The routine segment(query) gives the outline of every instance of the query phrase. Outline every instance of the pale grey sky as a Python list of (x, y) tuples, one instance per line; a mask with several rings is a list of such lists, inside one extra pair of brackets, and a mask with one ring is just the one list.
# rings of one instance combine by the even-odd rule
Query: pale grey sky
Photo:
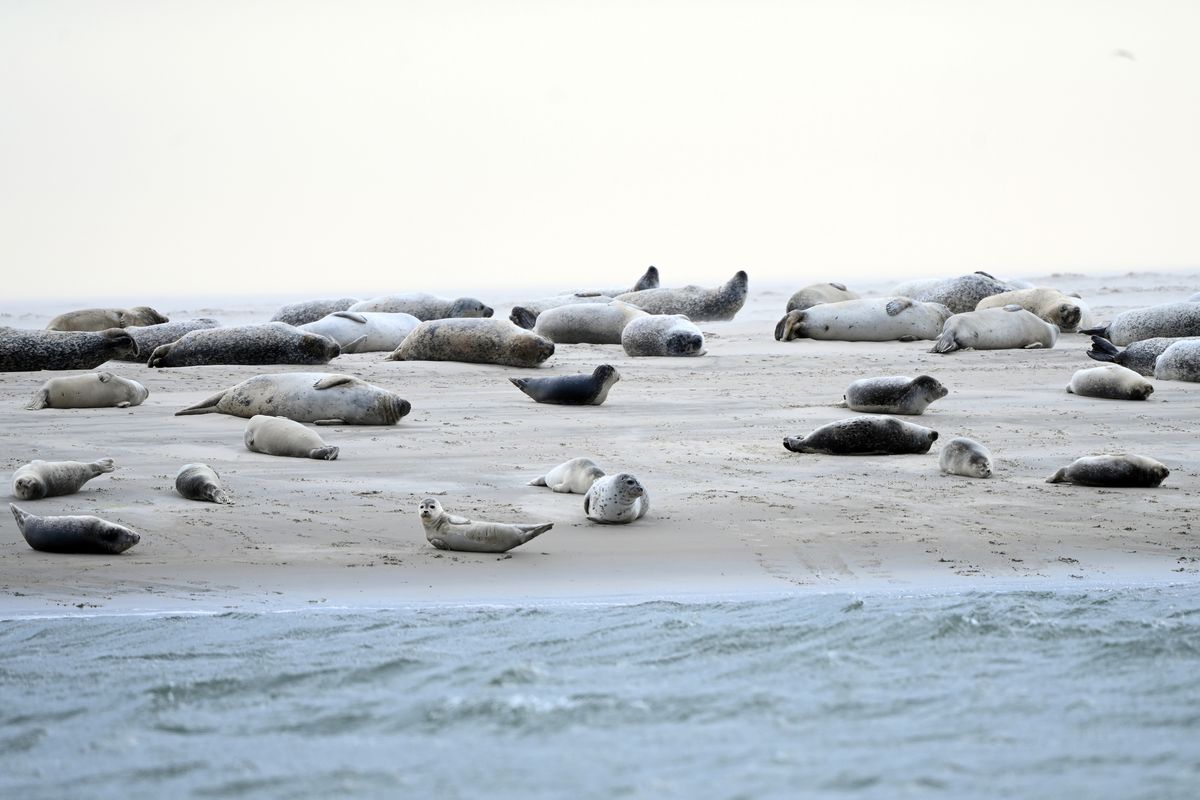
[(1002, 274), (1200, 267), (1200, 2), (1181, 2), (643, 1), (228, 2), (0, 0), (0, 251), (7, 297), (55, 294), (122, 296), (286, 290), (288, 295), (485, 288), (505, 282), (575, 285), (624, 283), (653, 262), (670, 284), (722, 282), (739, 267), (763, 281), (955, 274), (983, 267)]

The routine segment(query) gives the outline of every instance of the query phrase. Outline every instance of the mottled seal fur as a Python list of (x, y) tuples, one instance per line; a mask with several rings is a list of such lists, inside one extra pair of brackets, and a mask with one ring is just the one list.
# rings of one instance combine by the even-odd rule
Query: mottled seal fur
[(1052, 348), (1057, 341), (1059, 333), (1057, 326), (1047, 322), (1036, 315), (1015, 305), (956, 314), (945, 321), (942, 332), (929, 352), (944, 353), (972, 349), (979, 350)]
[(651, 314), (673, 315), (682, 314), (694, 321), (719, 321), (732, 320), (745, 303), (748, 290), (748, 277), (746, 271), (739, 271), (723, 285), (711, 289), (693, 285), (677, 288), (654, 288), (618, 295), (616, 299), (629, 303)]
[(810, 285), (797, 291), (789, 298), (786, 308), (787, 312), (807, 309), (816, 305), (860, 299), (859, 295), (840, 283), (829, 282)]
[(1059, 327), (1061, 331), (1074, 331), (1084, 320), (1089, 308), (1080, 299), (1066, 294), (1056, 289), (1042, 287), (1038, 288), (1009, 291), (987, 297), (979, 301), (976, 310), (983, 310), (989, 308), (1000, 308), (1010, 305), (1016, 305)]
[(109, 360), (139, 353), (135, 340), (126, 330), (114, 328), (99, 332), (74, 332), (40, 331), (0, 327), (0, 371), (75, 370), (93, 369)]
[(209, 465), (202, 463), (190, 463), (182, 466), (176, 474), (175, 487), (178, 493), (185, 498), (191, 500), (211, 502), (221, 504), (232, 504), (231, 500), (224, 488), (217, 472)]
[(140, 542), (140, 535), (127, 527), (92, 516), (49, 516), (41, 517), (30, 514), (10, 503), (10, 509), (24, 538), (34, 550), (58, 553), (119, 554)]
[(536, 367), (554, 354), (555, 345), (550, 340), (517, 326), (505, 319), (454, 318), (422, 322), (387, 359), (400, 361), (409, 360), (451, 361), (494, 364), (517, 367)]
[(1148, 488), (1158, 487), (1170, 473), (1165, 465), (1152, 458), (1130, 454), (1117, 454), (1082, 457), (1055, 472), (1046, 483), (1070, 483), (1088, 486)]
[(316, 321), (330, 314), (347, 310), (356, 303), (361, 301), (357, 298), (344, 297), (309, 300), (285, 305), (275, 312), (270, 322), (281, 322), (298, 327), (305, 324)]
[(1200, 340), (1190, 339), (1173, 343), (1157, 358), (1154, 375), (1158, 379), (1191, 382), (1200, 382)]
[(1121, 400), (1146, 400), (1154, 390), (1153, 385), (1137, 372), (1116, 364), (1082, 369), (1074, 373), (1066, 389), (1068, 393), (1090, 397)]
[(1200, 304), (1192, 302), (1174, 302), (1125, 311), (1119, 314), (1106, 326), (1081, 330), (1082, 333), (1102, 336), (1118, 346), (1125, 346), (1137, 341), (1160, 337), (1184, 338), (1200, 336)]
[(306, 372), (289, 372), (258, 375), (219, 392), (194, 405), (176, 412), (176, 416), (212, 413), (221, 413), (247, 418), (257, 415), (286, 417), (293, 420), (318, 424), (375, 425), (392, 425), (411, 411), (411, 404), (394, 393), (350, 375)]
[(440, 297), (425, 293), (406, 293), (401, 294), (381, 296), (356, 303), (346, 310), (358, 312), (408, 313), (423, 321), (453, 318), (486, 318), (493, 316), (494, 310), (478, 299), (470, 297), (462, 297), (454, 299)]
[(547, 474), (530, 481), (528, 485), (535, 486), (546, 486), (556, 493), (570, 493), (585, 494), (594, 482), (606, 474), (594, 461), (588, 458), (581, 457), (568, 460), (552, 468)]
[(427, 540), (436, 548), (443, 550), (474, 552), (503, 553), (527, 542), (552, 528), (554, 523), (532, 524), (516, 524), (476, 521), (446, 513), (436, 498), (426, 498), (419, 505), (418, 512)]
[(56, 317), (46, 326), (46, 330), (65, 331), (87, 331), (96, 332), (114, 328), (125, 328), (133, 326), (149, 326), (169, 322), (169, 318), (149, 306), (139, 306), (131, 308), (91, 308), (67, 312)]
[(408, 313), (394, 312), (359, 312), (343, 311), (328, 315), (316, 321), (298, 327), (302, 330), (329, 337), (338, 343), (342, 353), (389, 352), (394, 351), (421, 321)]
[(930, 302), (944, 305), (956, 314), (975, 310), (981, 300), (990, 296), (1012, 290), (1012, 286), (995, 278), (986, 272), (978, 271), (972, 274), (945, 279), (936, 279), (912, 281), (898, 285), (890, 292), (894, 296), (905, 296), (919, 302)]
[(319, 460), (333, 460), (338, 457), (339, 447), (326, 445), (319, 434), (300, 423), (284, 417), (260, 415), (255, 415), (248, 421), (244, 434), (245, 445), (250, 451), (277, 456), (309, 458)]
[(988, 449), (978, 442), (964, 437), (955, 437), (942, 446), (939, 455), (939, 467), (942, 472), (974, 478), (990, 478), (993, 473), (992, 457)]
[(775, 339), (781, 341), (789, 341), (802, 338), (845, 341), (911, 341), (937, 338), (951, 312), (942, 304), (918, 302), (906, 297), (886, 297), (819, 304), (806, 309), (789, 311), (775, 327)]
[(817, 453), (833, 455), (884, 455), (926, 453), (938, 436), (937, 432), (925, 427), (883, 415), (864, 415), (836, 421), (822, 426), (803, 437), (786, 437), (783, 442), (785, 448), (796, 453)]
[(104, 371), (72, 376), (52, 378), (46, 381), (26, 407), (30, 410), (110, 407), (125, 408), (140, 405), (149, 395), (147, 388), (139, 382)]
[(613, 300), (606, 303), (595, 303), (564, 305), (546, 310), (534, 318), (520, 315), (521, 308), (513, 308), (513, 321), (523, 327), (531, 327), (534, 332), (545, 337), (558, 344), (620, 344), (622, 332), (627, 324), (633, 320), (648, 315), (643, 310), (622, 301)]
[(628, 524), (644, 516), (649, 510), (649, 497), (644, 487), (636, 477), (626, 472), (613, 475), (605, 475), (594, 481), (584, 496), (584, 509), (587, 519), (603, 524)]
[(113, 458), (104, 458), (91, 462), (34, 460), (18, 468), (13, 475), (12, 492), (17, 499), (32, 500), (75, 493), (88, 481), (102, 474), (114, 472), (115, 466)]
[(703, 333), (685, 315), (659, 315), (655, 314), (633, 319), (622, 329), (621, 344), (626, 354), (635, 357), (679, 357), (702, 356), (706, 353)]
[(146, 326), (133, 326), (124, 328), (137, 344), (137, 354), (116, 355), (115, 360), (130, 361), (144, 361), (157, 347), (177, 341), (186, 334), (196, 330), (204, 330), (217, 328), (221, 325), (215, 320), (210, 318), (196, 318)]
[(148, 359), (147, 366), (154, 368), (170, 368), (206, 365), (325, 364), (340, 354), (340, 348), (336, 342), (328, 337), (304, 331), (285, 323), (272, 322), (257, 324), (191, 331), (175, 342), (157, 347)]
[(511, 383), (538, 403), (571, 405), (600, 405), (605, 401), (611, 388), (620, 378), (618, 371), (612, 365), (600, 365), (590, 374), (582, 374), (535, 378), (510, 378)]
[(1094, 335), (1090, 337), (1093, 344), (1087, 355), (1091, 358), (1099, 361), (1113, 363), (1129, 368), (1141, 375), (1151, 377), (1155, 375), (1155, 368), (1158, 357), (1172, 345), (1178, 342), (1193, 341), (1200, 341), (1200, 337), (1159, 337), (1133, 342), (1123, 350), (1102, 337)]
[(949, 391), (938, 381), (929, 375), (920, 375), (914, 379), (907, 376), (890, 376), (859, 379), (851, 383), (844, 396), (847, 407), (854, 411), (881, 414), (920, 415), (933, 402), (946, 396)]

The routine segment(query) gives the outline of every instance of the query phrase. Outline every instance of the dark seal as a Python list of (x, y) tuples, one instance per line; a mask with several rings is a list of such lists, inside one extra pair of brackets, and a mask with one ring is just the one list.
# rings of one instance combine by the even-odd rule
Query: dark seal
[(30, 514), (10, 503), (10, 508), (25, 539), (32, 548), (39, 551), (61, 553), (119, 554), (140, 542), (140, 535), (127, 527), (92, 516), (51, 516), (41, 517)]
[(612, 365), (600, 365), (590, 374), (581, 374), (553, 377), (529, 378), (509, 378), (513, 384), (536, 402), (569, 405), (600, 405), (605, 401), (611, 388), (620, 378), (618, 371)]
[(937, 432), (919, 425), (881, 415), (871, 415), (850, 418), (830, 423), (820, 427), (803, 437), (786, 437), (783, 443), (787, 450), (799, 453), (816, 453), (832, 455), (885, 455), (926, 453), (938, 436)]
[(139, 352), (135, 339), (124, 329), (112, 328), (98, 332), (68, 332), (28, 330), (0, 327), (0, 371), (75, 370), (90, 370), (110, 360), (130, 355), (137, 356)]

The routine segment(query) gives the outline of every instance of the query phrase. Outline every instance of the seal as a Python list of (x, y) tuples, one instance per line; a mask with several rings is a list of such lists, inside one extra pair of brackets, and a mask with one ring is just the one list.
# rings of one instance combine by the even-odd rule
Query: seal
[(586, 493), (584, 499), (584, 509), (587, 519), (603, 524), (628, 524), (644, 516), (649, 511), (649, 497), (643, 485), (634, 476), (627, 473), (603, 476), (594, 481)]
[(1200, 302), (1200, 292), (1199, 292), (1192, 295), (1188, 298), (1188, 302)]
[(1002, 308), (1009, 305), (1016, 305), (1059, 327), (1062, 332), (1073, 331), (1079, 327), (1089, 313), (1088, 307), (1078, 298), (1067, 295), (1056, 289), (1042, 287), (1003, 292), (980, 300), (975, 310), (983, 310), (989, 308)]
[(578, 292), (526, 301), (514, 305), (509, 317), (510, 321), (514, 324), (528, 330), (533, 330), (539, 317), (548, 311), (568, 306), (580, 305), (584, 306), (597, 305), (606, 305), (614, 301), (612, 296), (596, 292)]
[(1047, 479), (1046, 483), (1070, 483), (1087, 486), (1142, 488), (1158, 487), (1169, 474), (1167, 467), (1153, 458), (1130, 454), (1108, 454), (1080, 458), (1060, 469)]
[(128, 355), (136, 356), (139, 352), (135, 341), (125, 330), (114, 328), (99, 332), (73, 332), (37, 331), (0, 327), (0, 371), (75, 370), (93, 369), (109, 360)]
[(975, 478), (989, 478), (993, 475), (992, 457), (988, 449), (978, 442), (965, 437), (956, 437), (947, 442), (941, 449), (939, 455), (939, 465), (941, 472)]
[(930, 351), (943, 354), (966, 349), (984, 350), (1052, 348), (1058, 339), (1059, 332), (1057, 326), (1047, 322), (1036, 315), (1015, 305), (956, 314), (946, 320), (941, 334)]
[(1200, 336), (1200, 304), (1192, 302), (1174, 302), (1125, 311), (1117, 315), (1108, 325), (1080, 330), (1085, 334), (1101, 336), (1118, 346), (1126, 346), (1138, 341), (1159, 337), (1183, 338)]
[(45, 497), (66, 495), (77, 492), (86, 482), (99, 475), (113, 472), (115, 465), (112, 458), (104, 458), (93, 462), (33, 460), (17, 469), (13, 476), (12, 492), (15, 497), (21, 500), (37, 500)]
[(1200, 340), (1193, 339), (1176, 342), (1165, 349), (1156, 361), (1154, 377), (1161, 380), (1173, 380), (1191, 382), (1200, 382)]
[(51, 516), (41, 517), (30, 514), (10, 503), (10, 509), (24, 538), (34, 550), (59, 553), (118, 554), (136, 545), (140, 540), (140, 535), (127, 527), (92, 516)]
[(636, 307), (621, 301), (612, 300), (606, 303), (591, 303), (566, 305), (546, 310), (535, 317), (523, 314), (524, 309), (520, 307), (514, 308), (511, 317), (515, 324), (531, 329), (536, 333), (558, 344), (620, 344), (624, 327), (632, 320), (649, 315)]
[(631, 320), (622, 331), (621, 344), (626, 354), (635, 357), (685, 357), (702, 356), (706, 353), (703, 333), (685, 315), (649, 315)]
[(972, 274), (945, 279), (936, 279), (912, 281), (898, 285), (890, 292), (894, 296), (905, 296), (919, 302), (930, 302), (945, 305), (955, 314), (967, 312), (975, 310), (981, 300), (989, 296), (1012, 290), (1014, 287), (985, 272), (978, 271)]
[(425, 293), (406, 293), (378, 297), (358, 302), (349, 307), (348, 311), (363, 312), (408, 313), (422, 321), (456, 318), (485, 318), (493, 316), (494, 310), (476, 298), (462, 297), (456, 299), (444, 298)]
[(513, 385), (538, 403), (570, 405), (600, 405), (605, 401), (611, 388), (621, 378), (615, 367), (606, 364), (596, 367), (592, 374), (583, 374), (537, 378), (509, 378)]
[(804, 437), (786, 437), (783, 442), (785, 449), (799, 453), (816, 453), (832, 455), (886, 455), (926, 453), (938, 436), (937, 432), (925, 427), (883, 415), (865, 415), (831, 422), (816, 429)]
[(550, 340), (517, 326), (505, 319), (462, 319), (456, 318), (422, 322), (387, 359), (400, 361), (411, 360), (452, 361), (493, 364), (517, 367), (536, 367), (554, 354), (555, 345)]
[(160, 346), (153, 351), (147, 363), (150, 368), (168, 368), (209, 365), (324, 364), (340, 354), (340, 346), (330, 338), (301, 330), (285, 323), (272, 322), (257, 324), (191, 331), (172, 343)]
[(932, 402), (947, 396), (948, 390), (936, 379), (927, 375), (921, 375), (914, 379), (907, 376), (891, 376), (859, 379), (851, 383), (844, 396), (847, 407), (854, 411), (883, 414), (921, 415)]
[(1092, 347), (1086, 354), (1094, 360), (1118, 364), (1131, 369), (1141, 375), (1149, 377), (1154, 377), (1157, 359), (1169, 347), (1177, 342), (1192, 341), (1200, 341), (1199, 337), (1158, 337), (1134, 342), (1122, 350), (1101, 336), (1091, 335)]
[(118, 376), (105, 371), (66, 377), (58, 377), (47, 380), (26, 407), (30, 410), (110, 407), (125, 408), (139, 405), (147, 398), (149, 393), (145, 386), (136, 381)]
[(412, 404), (390, 391), (349, 375), (305, 372), (259, 374), (215, 394), (196, 404), (176, 412), (175, 416), (218, 413), (247, 418), (257, 415), (286, 417), (298, 422), (310, 422), (319, 425), (393, 425), (410, 412)]
[(396, 349), (421, 321), (407, 313), (361, 312), (342, 311), (328, 315), (317, 321), (298, 326), (302, 330), (331, 338), (339, 344), (342, 353), (377, 352), (390, 352)]
[(326, 445), (319, 434), (299, 423), (284, 417), (261, 415), (256, 415), (250, 418), (244, 433), (244, 443), (250, 451), (277, 456), (309, 458), (319, 460), (333, 460), (338, 457), (339, 447)]
[(662, 287), (621, 294), (614, 298), (631, 304), (651, 314), (671, 315), (682, 314), (694, 321), (721, 321), (732, 320), (745, 303), (748, 290), (748, 277), (746, 271), (738, 271), (731, 279), (721, 286), (710, 289), (694, 285), (677, 288), (666, 288)]
[(139, 306), (131, 308), (91, 308), (67, 312), (56, 317), (46, 326), (46, 330), (63, 331), (84, 331), (97, 332), (113, 328), (125, 328), (133, 326), (149, 326), (169, 322), (169, 318), (149, 306)]
[(116, 360), (136, 362), (145, 360), (145, 356), (153, 352), (157, 347), (174, 342), (191, 331), (217, 328), (221, 326), (216, 320), (209, 318), (199, 318), (195, 319), (182, 320), (147, 326), (132, 326), (124, 329), (133, 338), (137, 345), (137, 353), (115, 356)]
[(570, 493), (585, 494), (594, 482), (605, 474), (594, 461), (588, 458), (581, 457), (569, 460), (552, 468), (547, 474), (530, 481), (528, 485), (535, 486), (547, 486), (555, 493)]
[(612, 297), (625, 293), (634, 292), (650, 289), (659, 288), (660, 284), (660, 278), (659, 271), (656, 266), (651, 265), (646, 270), (630, 288), (603, 289), (593, 290), (594, 292)]
[(787, 312), (807, 309), (820, 304), (860, 299), (858, 294), (848, 289), (844, 284), (832, 282), (809, 285), (797, 291), (789, 298), (786, 308)]
[(221, 504), (231, 504), (232, 502), (224, 488), (216, 471), (208, 465), (203, 463), (190, 463), (182, 466), (177, 473), (175, 479), (175, 487), (178, 493), (185, 498), (191, 500), (211, 502)]
[(1146, 400), (1154, 390), (1153, 385), (1137, 372), (1116, 364), (1077, 370), (1073, 375), (1066, 389), (1068, 393), (1090, 397), (1121, 400)]
[(330, 314), (347, 310), (360, 301), (358, 298), (342, 297), (344, 298), (329, 298), (309, 300), (285, 305), (276, 311), (270, 320), (272, 322), (281, 322), (298, 327), (321, 319)]
[(418, 511), (427, 539), (435, 548), (442, 550), (495, 553), (504, 553), (527, 542), (552, 528), (554, 523), (534, 524), (512, 524), (476, 521), (446, 513), (436, 498), (426, 498), (420, 503)]
[(845, 341), (912, 341), (937, 338), (951, 312), (941, 304), (918, 302), (906, 297), (888, 297), (845, 301), (815, 305), (807, 309), (790, 311), (776, 324), (775, 337), (779, 342), (803, 338)]

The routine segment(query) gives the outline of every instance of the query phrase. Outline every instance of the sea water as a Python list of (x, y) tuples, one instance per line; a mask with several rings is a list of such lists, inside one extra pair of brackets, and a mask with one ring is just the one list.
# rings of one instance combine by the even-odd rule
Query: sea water
[(25, 618), (0, 621), (0, 796), (7, 798), (175, 797), (686, 798), (841, 797), (1195, 798), (1200, 795), (1200, 586), (926, 595), (800, 595), (774, 600), (331, 610), (283, 613)]

